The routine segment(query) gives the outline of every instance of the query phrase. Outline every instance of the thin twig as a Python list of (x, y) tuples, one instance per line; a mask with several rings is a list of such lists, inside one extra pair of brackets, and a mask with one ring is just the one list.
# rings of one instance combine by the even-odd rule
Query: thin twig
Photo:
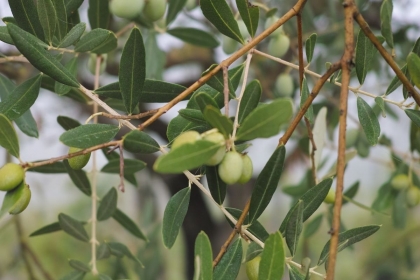
[(142, 113), (137, 114), (128, 116), (126, 115), (117, 115), (111, 114), (104, 112), (99, 112), (98, 114), (101, 116), (106, 117), (112, 119), (119, 119), (128, 120), (135, 119), (139, 119), (153, 115), (159, 110), (157, 109), (153, 109)]
[(117, 38), (120, 37), (131, 29), (136, 25), (134, 24), (136, 23), (132, 22), (128, 24), (118, 31), (115, 35)]
[(8, 56), (0, 58), (0, 63), (17, 62), (29, 63), (29, 62), (26, 57), (25, 57), (22, 55), (18, 56)]
[(316, 185), (318, 181), (317, 179), (317, 175), (315, 161), (315, 152), (317, 149), (316, 144), (314, 140), (313, 134), (310, 123), (308, 119), (309, 118), (304, 117), (304, 120), (307, 128), (309, 140), (310, 140), (311, 146), (310, 157), (312, 166), (311, 171), (312, 169), (312, 174), (314, 182), (314, 185)]
[(321, 76), (314, 86), (310, 94), (305, 102), (301, 107), (298, 113), (295, 117), (283, 136), (280, 138), (278, 146), (285, 145), (290, 138), (295, 129), (313, 101), (318, 94), (324, 84), (334, 72), (338, 70), (341, 66), (340, 61), (332, 65), (326, 72), (325, 74)]
[(420, 96), (408, 79), (401, 70), (395, 62), (391, 54), (389, 54), (376, 37), (372, 32), (368, 24), (360, 13), (355, 5), (353, 5), (354, 0), (347, 1), (355, 7), (352, 10), (352, 16), (359, 25), (362, 30), (365, 34), (378, 50), (384, 59), (388, 64), (394, 71), (396, 75), (408, 90), (410, 94), (418, 105), (420, 106)]
[(348, 98), (350, 78), (350, 73), (352, 64), (352, 60), (354, 52), (354, 37), (353, 12), (356, 7), (354, 1), (351, 0), (343, 2), (345, 18), (345, 48), (344, 53), (341, 59), (342, 79), (342, 85), (340, 95), (339, 135), (338, 144), (337, 167), (336, 197), (333, 210), (333, 214), (332, 227), (330, 231), (331, 235), (329, 253), (329, 258), (327, 272), (327, 280), (333, 280), (334, 276), (336, 261), (338, 250), (338, 239), (340, 227), (340, 220), (343, 197), (344, 176), (345, 164), (346, 138), (347, 116)]

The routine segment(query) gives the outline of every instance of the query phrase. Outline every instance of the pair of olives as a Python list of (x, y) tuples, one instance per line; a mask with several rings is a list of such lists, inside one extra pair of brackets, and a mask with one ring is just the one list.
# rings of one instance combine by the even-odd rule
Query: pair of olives
[(411, 182), (409, 178), (406, 174), (399, 174), (395, 176), (394, 176), (391, 181), (390, 183), (392, 187), (396, 190), (401, 191), (406, 191), (406, 202), (409, 207), (413, 207), (418, 205), (419, 203), (420, 205), (420, 189)]
[(112, 0), (110, 3), (110, 9), (111, 13), (119, 17), (131, 20), (137, 17), (141, 14), (145, 19), (151, 22), (157, 21), (163, 17), (166, 10), (167, 0)]
[(8, 163), (0, 168), (0, 191), (5, 191), (7, 192), (3, 202), (3, 208), (7, 207), (7, 211), (11, 214), (18, 214), (25, 210), (30, 202), (31, 196), (31, 192), (29, 187), (24, 180), (25, 172), (21, 165), (13, 163)]
[(240, 183), (243, 184), (251, 180), (253, 169), (252, 161), (248, 155), (244, 155), (234, 151), (230, 151), (226, 152), (225, 139), (221, 133), (217, 132), (207, 132), (201, 135), (196, 131), (188, 131), (179, 135), (174, 141), (171, 148), (175, 149), (187, 143), (193, 143), (199, 140), (204, 140), (220, 144), (220, 147), (217, 152), (204, 164), (208, 166), (214, 166), (218, 165), (219, 176), (221, 180), (228, 184)]

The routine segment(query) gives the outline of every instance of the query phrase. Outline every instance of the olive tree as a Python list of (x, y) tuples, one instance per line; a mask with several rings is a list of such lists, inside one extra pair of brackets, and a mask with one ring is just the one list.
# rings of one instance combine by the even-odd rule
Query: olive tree
[[(56, 221), (40, 225), (28, 237), (17, 216), (14, 220), (18, 230), (22, 261), (30, 279), (156, 279), (169, 278), (170, 271), (163, 269), (160, 242), (168, 249), (174, 246), (189, 208), (197, 198), (191, 194), (197, 191), (227, 219), (208, 230), (201, 224), (199, 234), (184, 226), (187, 247), (192, 244), (189, 279), (240, 279), (246, 273), (249, 279), (321, 279), (334, 279), (338, 253), (348, 247), (363, 251), (356, 243), (381, 234), (381, 223), (392, 226), (403, 233), (397, 243), (385, 244), (388, 255), (367, 254), (372, 271), (365, 274), (358, 268), (360, 275), (395, 275), (395, 279), (414, 279), (419, 254), (410, 248), (411, 237), (418, 227), (411, 217), (420, 201), (418, 165), (420, 114), (420, 96), (415, 86), (420, 87), (420, 41), (405, 40), (410, 26), (395, 32), (392, 24), (393, 2), (385, 0), (378, 4), (352, 0), (336, 1), (320, 1), (323, 5), (303, 0), (279, 1), (175, 0), (50, 0), (8, 1), (13, 17), (3, 17), (4, 26), (0, 26), (0, 40), (15, 47), (15, 51), (1, 55), (0, 94), (0, 144), (7, 154), (7, 161), (0, 170), (0, 191), (6, 191), (0, 213), (7, 227), (10, 215), (31, 214), (26, 208), (31, 201), (31, 193), (40, 190), (25, 177), (26, 172), (49, 174), (68, 174), (75, 187), (90, 199), (89, 220), (58, 211)], [(23, 134), (35, 138), (39, 137), (38, 125), (30, 110), (41, 90), (48, 90), (63, 98), (70, 98), (91, 114), (82, 124), (77, 116), (57, 116), (57, 122), (64, 130), (58, 140), (69, 148), (67, 154), (28, 162), (18, 146)], [(164, 175), (183, 177), (183, 186), (170, 198), (163, 213), (156, 217), (159, 225), (145, 231), (142, 223), (130, 217), (117, 202), (127, 188), (139, 185), (139, 180)], [(352, 185), (345, 186), (346, 167), (356, 156), (369, 163), (371, 146), (379, 145), (390, 151), (391, 173), (381, 175), (385, 178), (370, 206), (359, 202), (356, 195), (362, 186), (356, 177)], [(80, 261), (88, 257), (76, 248), (67, 250), (69, 270), (53, 276), (43, 265), (43, 253), (32, 249), (33, 240), (42, 235), (50, 236), (60, 231), (67, 234), (60, 243), (63, 248), (70, 237), (77, 239), (88, 249), (90, 262)], [(381, 130), (379, 119), (386, 116), (397, 118), (396, 110), (406, 113), (397, 121), (407, 125), (406, 135), (411, 147), (401, 152)], [(192, 79), (186, 74), (182, 77), (189, 82), (174, 83), (162, 79), (170, 64), (185, 63), (189, 60), (198, 61), (205, 68)], [(249, 147), (260, 139), (277, 137), (278, 143), (264, 160), (264, 166), (255, 173)], [(353, 204), (372, 216), (373, 224), (360, 223), (348, 229), (341, 214), (344, 204)], [(279, 188), (292, 199), (286, 211), (269, 217), (276, 222), (274, 231), (262, 217), (269, 204), (276, 200)], [(162, 33), (186, 44), (177, 63), (170, 50), (162, 51), (158, 42)], [(164, 128), (164, 143), (156, 140), (156, 125), (163, 115), (179, 104), (183, 106)], [(99, 230), (100, 223), (112, 226), (111, 220), (123, 227), (135, 241)], [(232, 206), (233, 197), (230, 190), (239, 184), (245, 184), (246, 201), (239, 209)], [(222, 224), (233, 227), (217, 248), (210, 232)], [(404, 253), (405, 268), (390, 265), (384, 273), (381, 264), (391, 260), (393, 251)], [(302, 175), (297, 184), (283, 178), (298, 161), (296, 155), (304, 160), (298, 164)], [(367, 77), (374, 77), (387, 85), (372, 92), (363, 88)], [(111, 173), (120, 180), (116, 187), (99, 181), (101, 173)], [(22, 78), (6, 66), (31, 68), (30, 74)], [(334, 142), (335, 162), (328, 162), (325, 150)], [(317, 26), (316, 18), (329, 17), (330, 26), (323, 29)], [(87, 60), (93, 78), (80, 74)], [(104, 167), (98, 164), (98, 152), (107, 158)], [(357, 124), (357, 129), (348, 129), (348, 118)], [(139, 176), (139, 170), (148, 170), (148, 176)], [(55, 258), (53, 262), (66, 263), (66, 259)], [(198, 225), (203, 217), (197, 214), (195, 221)], [(390, 234), (383, 233), (383, 240), (391, 239)], [(140, 216), (150, 215), (142, 207)], [(324, 218), (328, 221), (328, 226), (321, 226)], [(208, 209), (202, 202), (199, 209)], [(48, 128), (39, 132), (49, 134)]]

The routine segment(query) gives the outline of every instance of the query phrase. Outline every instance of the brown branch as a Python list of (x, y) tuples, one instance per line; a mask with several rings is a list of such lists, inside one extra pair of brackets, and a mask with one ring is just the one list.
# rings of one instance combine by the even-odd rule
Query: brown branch
[(115, 35), (117, 38), (120, 37), (130, 30), (136, 25), (134, 24), (136, 23), (132, 22), (130, 23), (125, 26), (120, 30), (116, 33), (115, 34)]
[(395, 62), (391, 54), (389, 54), (376, 37), (372, 32), (368, 24), (360, 13), (355, 5), (352, 9), (352, 15), (364, 33), (374, 45), (385, 60), (388, 64), (394, 71), (396, 75), (408, 90), (410, 95), (412, 96), (416, 103), (420, 106), (420, 94), (416, 91), (414, 87)]
[(230, 244), (233, 240), (237, 233), (241, 235), (241, 228), (244, 221), (248, 213), (250, 206), (250, 200), (248, 200), (248, 201), (244, 208), (242, 213), (228, 238), (222, 246), (218, 254), (214, 260), (213, 263), (213, 268), (216, 266), (223, 256), (227, 250)]
[(138, 127), (141, 130), (148, 126), (161, 116), (165, 112), (166, 112), (174, 106), (207, 82), (210, 78), (216, 74), (224, 67), (228, 67), (234, 62), (252, 49), (263, 40), (278, 28), (290, 19), (295, 16), (303, 7), (307, 0), (298, 0), (297, 2), (289, 11), (270, 27), (254, 38), (247, 44), (240, 49), (203, 76), (187, 89), (165, 105), (158, 109), (158, 112)]
[(346, 162), (345, 163), (346, 137), (347, 115), (348, 95), (349, 91), (350, 75), (354, 50), (354, 37), (353, 14), (356, 8), (356, 6), (353, 0), (344, 1), (343, 3), (345, 18), (345, 48), (344, 53), (341, 59), (342, 77), (342, 85), (340, 95), (339, 135), (337, 163), (337, 172), (336, 199), (334, 204), (333, 213), (332, 227), (330, 231), (331, 235), (329, 253), (329, 258), (327, 272), (327, 280), (333, 280), (334, 276), (336, 261), (338, 250), (338, 240), (340, 225), (340, 220), (342, 204), (342, 197), (344, 181), (344, 173)]
[(113, 141), (94, 146), (77, 152), (57, 157), (49, 159), (44, 161), (32, 162), (28, 162), (21, 164), (23, 168), (27, 168), (28, 169), (32, 168), (51, 164), (55, 162), (61, 161), (65, 159), (71, 158), (77, 156), (87, 154), (93, 151), (101, 149), (107, 147), (112, 146), (116, 146), (120, 145), (121, 141), (122, 140), (118, 141)]
[(121, 119), (125, 120), (132, 119), (139, 119), (150, 116), (154, 115), (158, 110), (159, 109), (154, 109), (141, 113), (137, 114), (128, 116), (126, 115), (115, 115), (104, 112), (101, 112), (100, 115), (111, 119)]
[(305, 102), (301, 107), (298, 113), (295, 117), (283, 136), (280, 138), (278, 146), (286, 144), (290, 138), (300, 121), (314, 100), (325, 83), (334, 72), (341, 68), (341, 63), (337, 62), (332, 65), (321, 78), (317, 81), (312, 90), (309, 96)]

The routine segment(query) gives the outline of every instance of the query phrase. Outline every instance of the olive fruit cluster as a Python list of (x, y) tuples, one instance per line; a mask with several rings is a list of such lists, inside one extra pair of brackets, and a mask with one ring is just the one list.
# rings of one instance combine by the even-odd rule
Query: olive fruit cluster
[(110, 3), (110, 9), (111, 13), (119, 17), (131, 20), (137, 17), (141, 14), (144, 19), (148, 21), (152, 22), (156, 21), (160, 19), (164, 16), (166, 10), (167, 0), (112, 0)]
[[(86, 153), (88, 154), (85, 154), (73, 157), (68, 159), (68, 162), (71, 168), (75, 170), (79, 170), (83, 168), (88, 162), (90, 158), (91, 153)], [(68, 154), (74, 153), (82, 150), (82, 149), (74, 147), (70, 147), (69, 150)]]
[(12, 163), (8, 163), (0, 168), (0, 191), (7, 191), (6, 195), (3, 202), (3, 207), (7, 207), (8, 212), (11, 214), (18, 214), (25, 210), (29, 203), (31, 198), (31, 192), (28, 185), (26, 184), (24, 179), (25, 175), (25, 170), (18, 164)]
[(420, 189), (412, 183), (409, 177), (405, 174), (399, 174), (395, 176), (394, 176), (391, 181), (390, 183), (393, 188), (398, 191), (405, 191), (406, 197), (406, 202), (409, 207), (413, 207), (419, 205), (420, 203)]

